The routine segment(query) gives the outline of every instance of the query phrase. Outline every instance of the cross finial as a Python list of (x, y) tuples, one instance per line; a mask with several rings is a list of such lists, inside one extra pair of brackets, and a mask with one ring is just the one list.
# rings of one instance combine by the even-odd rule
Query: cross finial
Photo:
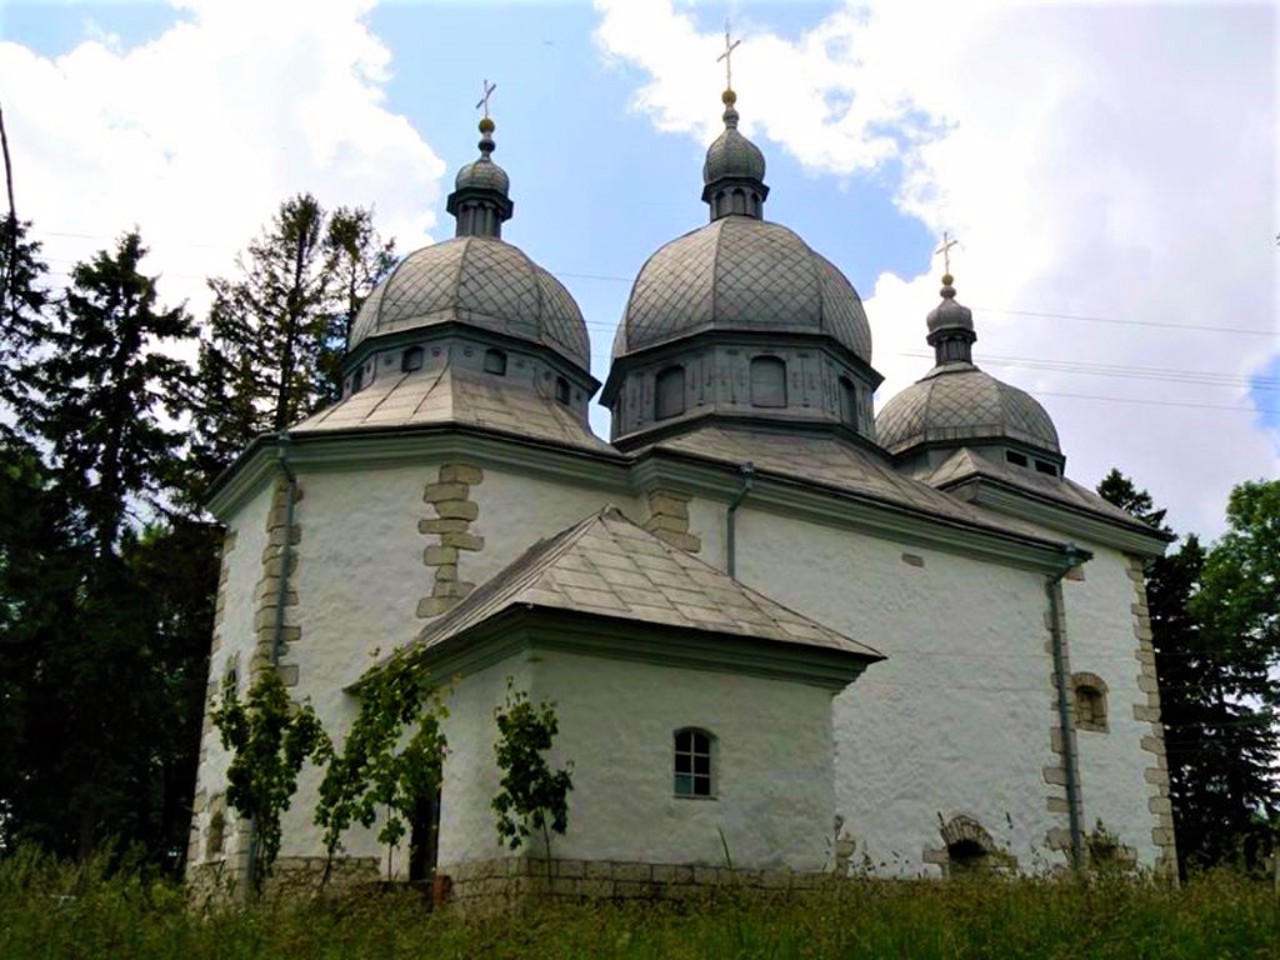
[(958, 239), (950, 237), (948, 231), (943, 231), (943, 243), (935, 252), (935, 254), (940, 253), (944, 256), (944, 270), (946, 274), (950, 275), (949, 255), (950, 249), (958, 244)]
[(726, 90), (732, 90), (731, 59), (731, 53), (742, 43), (741, 39), (736, 40), (732, 40), (729, 21), (726, 18), (725, 31), (725, 51), (717, 58), (717, 62), (724, 61), (726, 72)]
[(496, 89), (496, 84), (491, 84), (486, 78), (482, 85), (483, 95), (474, 108), (479, 109), (483, 108), (485, 118), (489, 119), (489, 100), (491, 95)]

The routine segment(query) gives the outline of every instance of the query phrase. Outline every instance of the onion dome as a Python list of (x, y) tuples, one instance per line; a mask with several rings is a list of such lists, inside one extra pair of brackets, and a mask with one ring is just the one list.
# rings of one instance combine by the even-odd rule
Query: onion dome
[(704, 184), (708, 186), (724, 178), (738, 178), (764, 181), (766, 165), (762, 151), (753, 143), (738, 131), (739, 114), (736, 110), (736, 94), (731, 90), (726, 90), (722, 97), (726, 108), (723, 114), (725, 130), (708, 148), (703, 169)]
[(826, 334), (869, 364), (871, 360), (871, 331), (860, 297), (841, 271), (809, 247), (797, 234), (783, 226), (743, 216), (726, 216), (666, 244), (649, 258), (634, 283), (623, 321), (614, 340), (613, 357), (618, 357), (709, 330), (773, 333)]
[(952, 276), (943, 275), (942, 302), (929, 313), (927, 342), (935, 348), (936, 365), (926, 376), (890, 399), (875, 418), (879, 444), (897, 456), (925, 446), (962, 446), (1006, 440), (1049, 455), (1061, 462), (1061, 453), (1056, 428), (1042, 405), (1028, 394), (985, 373), (972, 363), (971, 346), (977, 340), (971, 311), (956, 302)]
[(501, 224), (513, 214), (508, 175), (492, 159), (494, 122), (486, 116), (480, 123), (480, 157), (458, 171), (455, 191), (448, 197), (447, 210), (457, 218), (456, 238), (417, 250), (406, 257), (369, 295), (352, 326), (349, 351), (371, 337), (456, 321), (548, 347), (583, 371), (590, 371), (590, 341), (581, 311), (563, 284), (516, 247), (500, 239)]

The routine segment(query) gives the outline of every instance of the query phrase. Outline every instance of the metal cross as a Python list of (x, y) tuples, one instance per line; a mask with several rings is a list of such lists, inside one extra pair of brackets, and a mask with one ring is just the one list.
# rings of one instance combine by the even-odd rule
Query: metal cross
[(726, 89), (732, 89), (731, 68), (731, 55), (734, 49), (742, 43), (741, 39), (735, 41), (731, 41), (730, 27), (728, 20), (726, 20), (725, 39), (725, 51), (717, 58), (717, 62), (724, 61), (726, 69)]
[(934, 254), (941, 253), (944, 257), (944, 272), (950, 274), (949, 257), (949, 252), (952, 247), (958, 244), (958, 240), (950, 237), (948, 232), (944, 230), (943, 237), (943, 243)]
[(491, 95), (496, 89), (496, 84), (490, 84), (486, 78), (483, 82), (483, 95), (474, 108), (479, 109), (483, 108), (485, 118), (489, 118), (489, 99)]

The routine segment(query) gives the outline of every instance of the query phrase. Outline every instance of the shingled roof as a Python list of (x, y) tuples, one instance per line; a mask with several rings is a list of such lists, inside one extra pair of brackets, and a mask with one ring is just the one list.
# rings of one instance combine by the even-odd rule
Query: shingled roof
[(617, 507), (609, 506), (535, 546), (426, 628), (410, 647), (422, 650), (436, 647), (509, 609), (521, 607), (594, 615), (645, 624), (688, 629), (850, 654), (873, 660), (884, 659), (880, 653), (794, 611), (735, 580), (704, 561), (670, 545), (628, 520)]

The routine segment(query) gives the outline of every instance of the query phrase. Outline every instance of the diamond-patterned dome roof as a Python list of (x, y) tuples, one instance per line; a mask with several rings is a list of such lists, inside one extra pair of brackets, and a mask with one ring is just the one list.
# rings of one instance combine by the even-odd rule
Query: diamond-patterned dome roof
[(763, 181), (767, 169), (762, 151), (734, 127), (725, 130), (708, 148), (703, 169), (703, 183), (710, 184), (722, 178), (747, 178)]
[(1008, 438), (1060, 455), (1057, 432), (1048, 414), (1038, 402), (1023, 391), (1000, 381), (968, 363), (952, 363), (937, 368), (924, 378), (891, 398), (876, 417), (876, 432), (880, 445), (897, 454), (924, 442), (954, 442), (979, 439)]
[(492, 237), (463, 236), (423, 248), (407, 256), (369, 296), (354, 322), (349, 344), (352, 348), (369, 337), (452, 321), (457, 321), (548, 346), (585, 371), (590, 371), (590, 346), (586, 326), (577, 304), (561, 283), (516, 247)]
[(851, 284), (837, 268), (813, 250), (795, 233), (780, 225), (744, 216), (726, 216), (668, 243), (651, 256), (637, 277), (613, 347), (614, 358), (709, 329), (787, 333), (826, 333), (869, 364), (871, 360), (871, 332), (861, 301)]
[(508, 193), (510, 184), (509, 176), (501, 167), (486, 155), (460, 168), (455, 178), (455, 189), (460, 191), (466, 189), (492, 189), (504, 194)]

